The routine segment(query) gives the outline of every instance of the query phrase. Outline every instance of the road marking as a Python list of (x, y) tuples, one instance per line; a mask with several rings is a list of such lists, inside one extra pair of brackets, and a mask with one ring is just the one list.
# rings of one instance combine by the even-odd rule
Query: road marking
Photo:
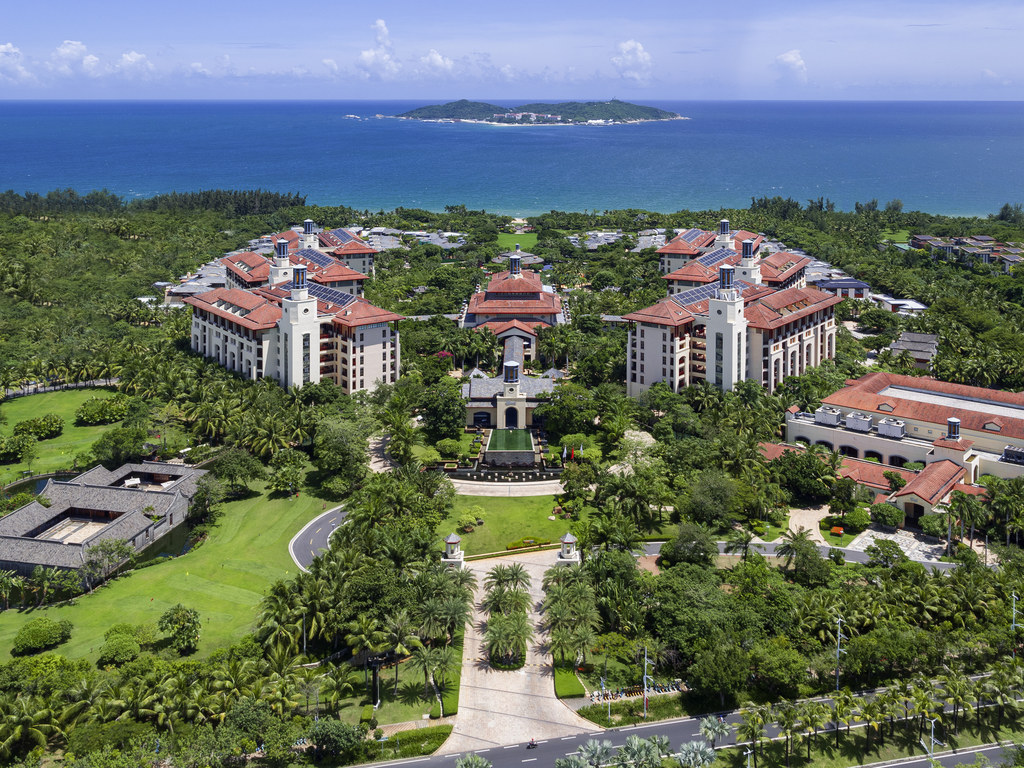
[(538, 741), (537, 744), (544, 744), (548, 743), (548, 740), (544, 740), (542, 741)]
[(490, 748), (487, 749), (479, 750), (476, 751), (477, 754), (485, 753), (490, 751)]
[(519, 744), (516, 744), (512, 745), (504, 746), (503, 749), (508, 749), (515, 748), (519, 747)]
[(400, 765), (413, 763), (417, 763), (427, 761), (431, 758), (428, 757), (423, 758), (415, 759), (398, 762), (388, 764), (390, 765)]
[(566, 737), (561, 737), (560, 741), (561, 740), (572, 740), (578, 737), (576, 736), (570, 736)]
[(531, 762), (535, 761), (539, 758), (527, 758), (529, 759), (524, 759), (520, 761), (524, 763)]

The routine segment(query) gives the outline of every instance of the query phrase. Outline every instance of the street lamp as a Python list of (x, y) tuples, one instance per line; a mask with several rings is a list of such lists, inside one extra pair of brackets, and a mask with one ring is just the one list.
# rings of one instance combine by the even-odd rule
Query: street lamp
[(941, 746), (945, 746), (945, 744), (934, 737), (935, 724), (938, 720), (938, 718), (928, 718), (931, 725), (930, 736), (930, 747), (924, 743), (923, 739), (919, 740), (922, 746), (931, 759), (934, 755), (934, 746), (937, 744)]

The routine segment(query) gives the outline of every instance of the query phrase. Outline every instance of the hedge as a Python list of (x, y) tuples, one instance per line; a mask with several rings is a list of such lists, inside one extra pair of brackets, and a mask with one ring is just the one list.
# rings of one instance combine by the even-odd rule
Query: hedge
[(97, 666), (102, 667), (109, 666), (120, 666), (136, 659), (141, 653), (141, 646), (133, 637), (123, 634), (116, 634), (104, 643), (100, 650)]
[(449, 724), (398, 732), (384, 742), (369, 741), (363, 742), (363, 758), (354, 762), (375, 762), (403, 758), (416, 757), (433, 754), (449, 738), (454, 726)]
[(434, 703), (429, 715), (431, 719), (439, 719), (442, 715), (446, 717), (456, 715), (458, 711), (461, 680), (461, 662), (464, 644), (464, 626), (454, 636), (452, 646), (456, 655), (460, 660), (460, 665), (455, 673), (446, 682), (441, 694), (441, 701)]
[(583, 685), (577, 676), (571, 664), (564, 662), (557, 662), (554, 667), (554, 683), (556, 696), (561, 699), (568, 698), (582, 698), (585, 694), (585, 690)]
[(92, 397), (85, 401), (76, 411), (76, 425), (89, 426), (113, 423), (124, 419), (127, 414), (129, 405), (129, 397), (121, 392), (108, 398)]
[(55, 438), (62, 434), (65, 425), (63, 418), (55, 414), (46, 414), (46, 415), (18, 422), (13, 429), (13, 434), (17, 436), (26, 435), (36, 440), (45, 440)]
[(530, 537), (524, 537), (524, 538), (511, 542), (506, 545), (506, 550), (511, 550), (536, 547), (550, 545), (552, 541), (548, 540)]
[(64, 620), (58, 622), (45, 616), (34, 619), (23, 625), (14, 638), (11, 650), (12, 655), (21, 655), (34, 653), (54, 647), (67, 641), (71, 637), (72, 625), (70, 621)]

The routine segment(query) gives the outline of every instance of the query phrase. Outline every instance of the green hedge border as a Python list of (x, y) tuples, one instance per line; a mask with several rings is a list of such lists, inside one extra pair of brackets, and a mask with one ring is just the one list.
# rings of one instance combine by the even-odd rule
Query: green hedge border
[(435, 701), (429, 714), (430, 719), (437, 719), (443, 717), (453, 716), (458, 713), (461, 682), (461, 675), (465, 627), (463, 626), (454, 636), (452, 646), (456, 651), (459, 661), (459, 666), (455, 674), (451, 675), (445, 685), (440, 702)]

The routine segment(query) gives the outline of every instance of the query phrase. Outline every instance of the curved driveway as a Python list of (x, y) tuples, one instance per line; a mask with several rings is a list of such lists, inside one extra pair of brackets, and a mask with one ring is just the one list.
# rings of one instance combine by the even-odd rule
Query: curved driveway
[(289, 552), (293, 560), (300, 569), (308, 572), (310, 565), (316, 557), (329, 548), (329, 539), (334, 530), (343, 523), (347, 513), (341, 505), (323, 513), (312, 520), (293, 537), (289, 544)]

